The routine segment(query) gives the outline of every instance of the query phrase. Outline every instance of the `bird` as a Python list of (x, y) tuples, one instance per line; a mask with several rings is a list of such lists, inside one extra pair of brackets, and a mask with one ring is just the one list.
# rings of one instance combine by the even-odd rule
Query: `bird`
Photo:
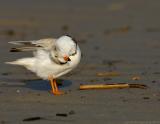
[(6, 62), (6, 64), (19, 65), (24, 67), (29, 70), (33, 72), (39, 77), (44, 80), (49, 80), (51, 87), (51, 93), (55, 95), (60, 95), (64, 94), (64, 92), (59, 90), (57, 84), (56, 79), (63, 75), (67, 74), (69, 72), (75, 68), (79, 64), (81, 57), (81, 51), (75, 39), (68, 35), (64, 35), (58, 38), (47, 38), (38, 40), (26, 41), (12, 41), (8, 42), (8, 43), (19, 46), (20, 47), (15, 47), (10, 49), (10, 52), (22, 52), (29, 51), (33, 52), (33, 56), (31, 57), (26, 57), (18, 59), (14, 61), (8, 62)]

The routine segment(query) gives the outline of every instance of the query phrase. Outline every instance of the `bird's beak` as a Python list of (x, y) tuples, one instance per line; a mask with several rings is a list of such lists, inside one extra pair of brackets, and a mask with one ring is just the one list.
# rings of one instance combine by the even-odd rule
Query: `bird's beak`
[(64, 56), (64, 60), (67, 61), (71, 61), (71, 60), (68, 56)]

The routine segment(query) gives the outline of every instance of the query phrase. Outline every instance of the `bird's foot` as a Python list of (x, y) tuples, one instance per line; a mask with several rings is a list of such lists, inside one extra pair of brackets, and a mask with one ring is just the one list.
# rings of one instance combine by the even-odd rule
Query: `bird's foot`
[(55, 95), (63, 95), (65, 93), (62, 91), (58, 91), (60, 90), (56, 91), (52, 91), (51, 89), (51, 93)]

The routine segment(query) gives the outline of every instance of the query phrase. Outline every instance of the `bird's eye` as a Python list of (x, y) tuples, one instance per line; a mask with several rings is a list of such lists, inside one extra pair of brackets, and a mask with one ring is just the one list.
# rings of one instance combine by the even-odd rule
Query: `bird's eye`
[(59, 55), (55, 55), (55, 58), (59, 57), (57, 56)]
[(75, 52), (70, 55), (73, 56), (77, 53), (75, 50)]

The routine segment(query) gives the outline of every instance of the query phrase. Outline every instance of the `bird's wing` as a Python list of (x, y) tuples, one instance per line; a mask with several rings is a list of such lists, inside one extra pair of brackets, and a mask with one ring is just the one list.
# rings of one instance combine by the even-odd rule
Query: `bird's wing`
[(42, 49), (49, 50), (53, 48), (55, 44), (56, 39), (50, 38), (46, 39), (44, 39), (29, 41), (14, 41), (8, 42), (15, 45), (19, 45), (21, 47), (11, 48), (11, 50), (9, 51), (14, 52), (29, 51), (34, 51), (38, 49)]

